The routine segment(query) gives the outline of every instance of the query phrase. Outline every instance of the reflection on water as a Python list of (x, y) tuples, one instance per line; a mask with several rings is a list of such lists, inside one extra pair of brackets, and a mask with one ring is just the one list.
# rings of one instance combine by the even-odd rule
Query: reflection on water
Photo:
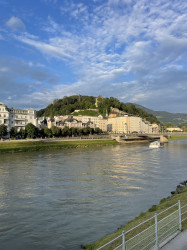
[(90, 243), (113, 231), (122, 224), (126, 223), (135, 216), (157, 202), (162, 198), (168, 196), (178, 183), (187, 178), (186, 161), (187, 140), (172, 141), (162, 149), (149, 149), (147, 145), (127, 145), (89, 149), (83, 149), (47, 152), (37, 152), (0, 155), (0, 239), (1, 249), (37, 250), (42, 249), (80, 249), (80, 245)]

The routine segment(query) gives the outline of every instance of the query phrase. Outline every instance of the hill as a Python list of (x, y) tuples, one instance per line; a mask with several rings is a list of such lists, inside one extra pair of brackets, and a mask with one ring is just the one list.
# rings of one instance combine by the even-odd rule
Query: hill
[[(154, 115), (150, 114), (136, 106), (132, 104), (127, 105), (117, 99), (112, 97), (108, 98), (98, 97), (97, 100), (97, 104), (96, 102), (96, 98), (92, 96), (85, 96), (75, 95), (77, 96), (73, 96), (65, 97), (61, 99), (54, 100), (54, 102), (45, 108), (38, 111), (37, 112), (37, 117), (43, 117), (41, 116), (51, 117), (59, 115), (67, 115), (71, 114), (75, 111), (75, 115), (80, 114), (88, 115), (91, 114), (98, 115), (100, 114), (105, 116), (106, 114), (110, 114), (111, 112), (111, 107), (117, 109), (126, 113), (142, 117), (143, 118), (152, 123), (154, 122), (159, 123), (161, 123), (159, 121)], [(79, 110), (78, 112), (76, 111)]]
[[(187, 114), (183, 113), (172, 113), (164, 111), (156, 111), (152, 110), (140, 105), (136, 104), (134, 104), (136, 107), (141, 109), (148, 113), (153, 115), (153, 116), (157, 117), (157, 119), (163, 123), (172, 123), (178, 125), (186, 125), (187, 123)], [(131, 105), (131, 103), (127, 103), (126, 105)]]

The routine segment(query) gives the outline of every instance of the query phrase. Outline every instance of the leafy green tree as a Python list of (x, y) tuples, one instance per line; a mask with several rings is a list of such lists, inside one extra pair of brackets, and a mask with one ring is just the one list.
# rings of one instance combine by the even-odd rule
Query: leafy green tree
[(73, 128), (68, 129), (70, 130), (70, 135), (73, 136), (77, 136), (78, 132), (77, 128), (71, 127)]
[(165, 126), (166, 128), (171, 127), (176, 127), (176, 124), (169, 122), (165, 124)]
[(10, 136), (11, 138), (15, 138), (17, 136), (18, 132), (16, 127), (12, 127), (10, 131)]
[(185, 132), (187, 131), (187, 126), (184, 125), (180, 127), (184, 130), (182, 131)]
[(90, 127), (86, 127), (82, 129), (83, 135), (87, 135), (90, 134)]
[(56, 137), (59, 137), (61, 133), (61, 131), (58, 127), (54, 126), (52, 126), (51, 129), (52, 135)]
[(0, 126), (0, 136), (1, 138), (7, 135), (8, 134), (6, 125), (2, 124)]
[(28, 123), (25, 127), (25, 132), (26, 130), (27, 137), (34, 138), (38, 136), (38, 128), (31, 123)]
[(77, 131), (77, 135), (79, 136), (83, 135), (82, 129), (78, 128)]
[(94, 132), (97, 134), (103, 133), (102, 132), (102, 130), (101, 129), (97, 127), (97, 129), (96, 127)]
[(50, 129), (46, 127), (44, 127), (43, 131), (45, 136), (47, 137), (51, 137), (52, 135), (51, 129)]
[(18, 135), (23, 139), (26, 138), (26, 132), (22, 127), (19, 132), (18, 131)]
[(67, 127), (64, 127), (61, 131), (61, 133), (63, 137), (68, 136), (72, 135), (71, 134), (69, 127), (65, 126)]

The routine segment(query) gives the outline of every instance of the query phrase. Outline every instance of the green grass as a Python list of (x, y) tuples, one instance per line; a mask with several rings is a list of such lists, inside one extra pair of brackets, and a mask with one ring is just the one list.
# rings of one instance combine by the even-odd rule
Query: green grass
[(114, 140), (81, 140), (79, 141), (53, 141), (55, 142), (49, 141), (31, 141), (17, 142), (19, 141), (11, 142), (1, 142), (0, 145), (0, 152), (24, 152), (29, 151), (48, 150), (54, 149), (73, 148), (98, 146), (107, 145), (112, 145), (119, 144)]
[[(144, 221), (152, 217), (156, 213), (158, 214), (167, 208), (178, 202), (179, 199), (181, 202), (181, 206), (187, 204), (187, 187), (186, 187), (178, 194), (176, 194), (169, 198), (163, 199), (162, 199), (158, 205), (153, 205), (147, 212), (143, 212), (137, 217), (124, 226), (123, 226), (114, 233), (110, 235), (108, 235), (99, 240), (93, 244), (89, 245), (87, 245), (85, 249), (89, 250), (93, 250), (96, 249), (110, 241), (118, 236), (123, 232), (121, 231), (127, 231)], [(126, 240), (127, 240), (145, 229), (149, 226), (153, 224), (153, 221), (148, 221), (148, 222), (137, 228), (126, 235)], [(163, 214), (159, 215), (159, 220), (168, 215), (172, 212), (176, 210), (176, 207), (174, 207), (163, 213)], [(187, 229), (187, 219), (182, 223), (183, 229)], [(112, 247), (116, 247), (115, 246), (115, 242), (113, 246), (112, 245), (112, 243), (109, 248), (105, 247), (104, 249), (112, 249)], [(120, 241), (117, 243), (120, 244)]]
[(173, 135), (168, 139), (171, 140), (183, 139), (187, 138), (187, 135)]

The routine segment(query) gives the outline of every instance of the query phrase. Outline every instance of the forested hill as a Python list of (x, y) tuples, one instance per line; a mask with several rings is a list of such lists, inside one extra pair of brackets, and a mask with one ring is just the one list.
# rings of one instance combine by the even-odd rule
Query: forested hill
[[(164, 111), (156, 111), (149, 109), (137, 104), (134, 104), (136, 107), (141, 109), (148, 113), (149, 113), (156, 117), (163, 123), (171, 123), (177, 125), (186, 125), (187, 123), (187, 114), (183, 113), (172, 113)], [(130, 103), (126, 105), (131, 105)]]
[[(88, 110), (83, 112), (88, 115), (97, 115), (101, 114), (102, 115), (106, 115), (106, 113), (110, 114), (111, 112), (111, 107), (119, 109), (121, 111), (144, 118), (148, 121), (152, 122), (160, 123), (160, 121), (154, 116), (153, 115), (146, 112), (132, 104), (131, 105), (127, 105), (117, 99), (112, 97), (108, 98), (101, 98), (103, 97), (98, 98), (98, 107), (96, 107), (96, 98), (92, 96), (84, 96), (76, 95), (78, 96), (63, 97), (65, 98), (61, 99), (54, 100), (53, 104), (48, 105), (47, 107), (38, 111), (37, 112), (37, 117), (43, 117), (41, 116), (51, 117), (59, 115), (68, 115), (72, 113), (76, 110)], [(90, 111), (87, 109), (98, 109), (98, 111)]]

